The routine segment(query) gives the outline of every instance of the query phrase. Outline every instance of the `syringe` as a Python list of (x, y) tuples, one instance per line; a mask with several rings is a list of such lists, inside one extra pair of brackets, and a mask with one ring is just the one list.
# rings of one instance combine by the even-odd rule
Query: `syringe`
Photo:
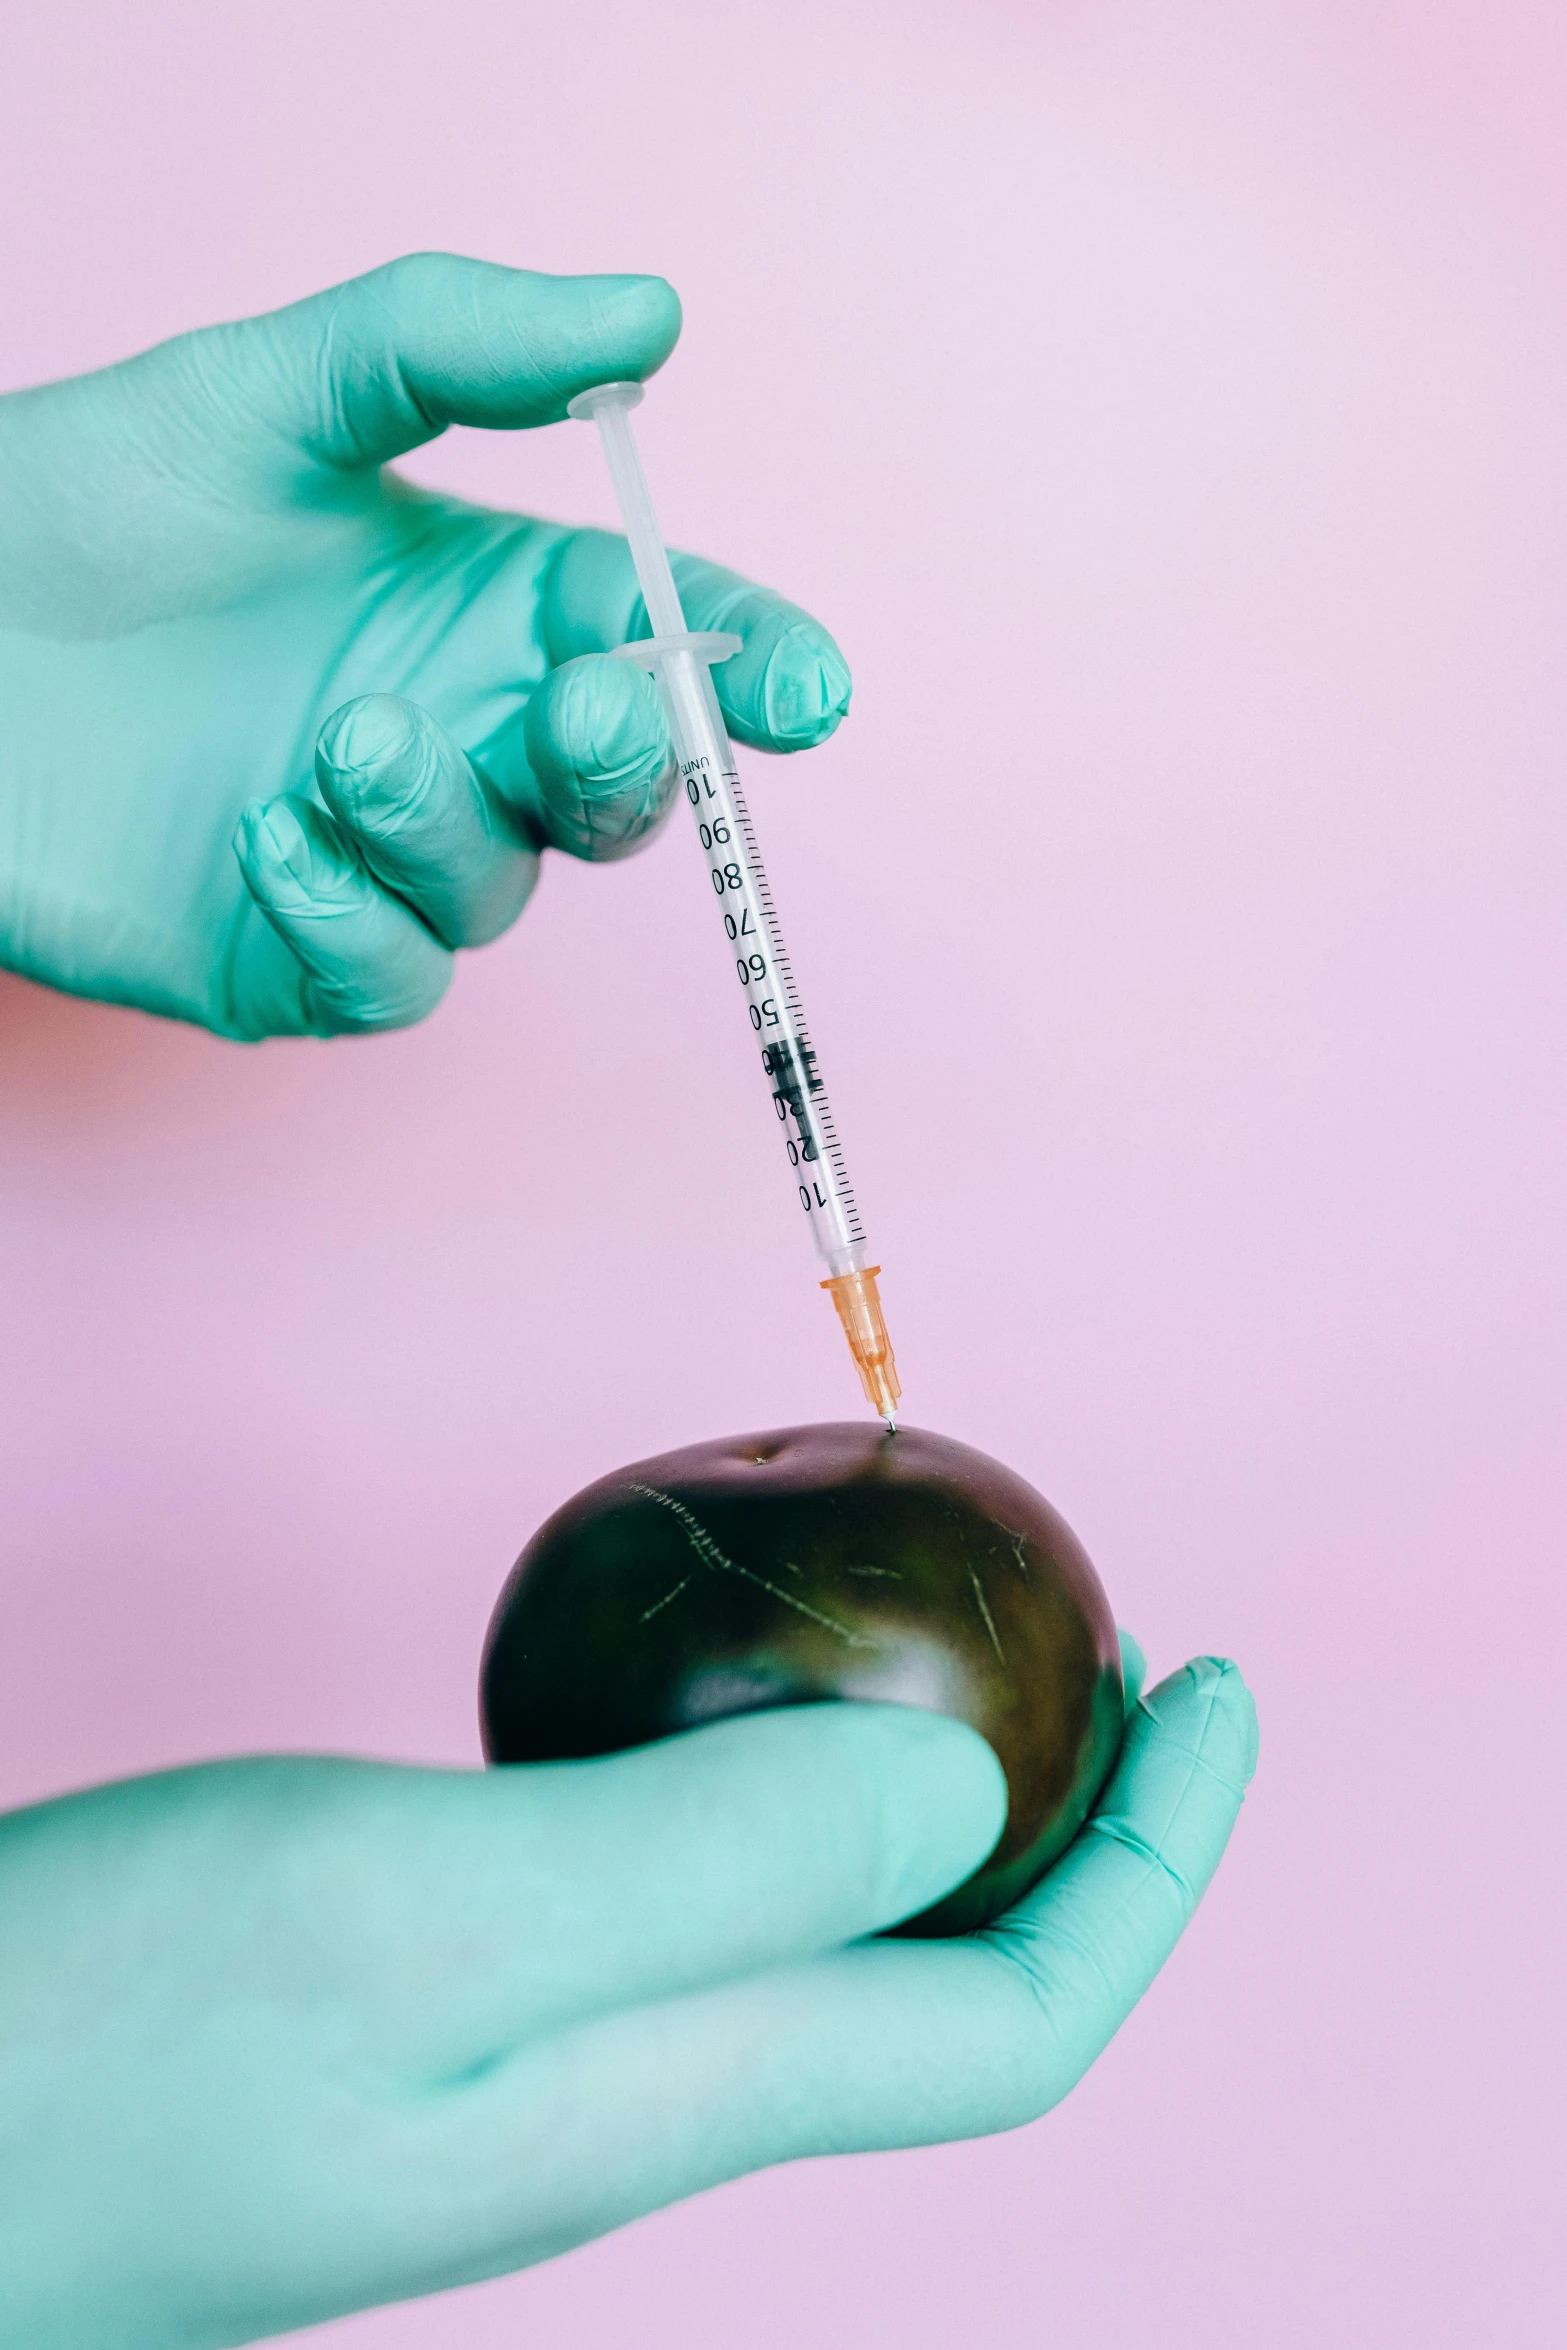
[(644, 396), (641, 384), (615, 381), (582, 393), (568, 405), (571, 416), (597, 423), (653, 635), (615, 650), (652, 673), (662, 696), (686, 799), (693, 813), (799, 1196), (818, 1256), (829, 1270), (821, 1285), (833, 1299), (868, 1400), (893, 1429), (901, 1391), (864, 1232), (719, 707), (709, 667), (740, 650), (742, 639), (729, 633), (689, 633), (629, 421), (629, 412)]

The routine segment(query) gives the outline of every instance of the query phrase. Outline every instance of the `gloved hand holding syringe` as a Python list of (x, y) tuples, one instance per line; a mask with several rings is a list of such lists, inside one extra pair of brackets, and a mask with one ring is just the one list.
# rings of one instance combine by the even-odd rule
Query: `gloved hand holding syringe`
[(592, 388), (569, 403), (571, 416), (597, 423), (653, 635), (617, 649), (653, 675), (663, 700), (685, 796), (692, 810), (787, 1149), (798, 1195), (839, 1316), (869, 1401), (893, 1429), (900, 1387), (879, 1299), (877, 1281), (825, 1088), (817, 1063), (709, 669), (741, 649), (740, 637), (717, 632), (689, 633), (629, 422), (629, 412), (644, 396), (638, 382), (616, 382)]

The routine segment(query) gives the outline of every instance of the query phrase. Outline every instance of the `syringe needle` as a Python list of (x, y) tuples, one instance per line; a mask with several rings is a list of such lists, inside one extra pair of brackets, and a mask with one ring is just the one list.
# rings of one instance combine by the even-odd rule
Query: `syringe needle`
[(597, 423), (653, 635), (616, 649), (652, 672), (663, 700), (683, 786), (692, 810), (803, 1210), (819, 1258), (829, 1270), (821, 1285), (832, 1296), (868, 1401), (894, 1435), (900, 1386), (865, 1235), (709, 669), (741, 648), (736, 635), (689, 633), (629, 423), (629, 411), (644, 397), (640, 384), (622, 382), (596, 386), (570, 402), (571, 415)]

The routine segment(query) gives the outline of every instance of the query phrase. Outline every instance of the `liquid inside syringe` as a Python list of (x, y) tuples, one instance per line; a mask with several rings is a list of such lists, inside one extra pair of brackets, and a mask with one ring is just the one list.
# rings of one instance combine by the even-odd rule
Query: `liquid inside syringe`
[(597, 423), (616, 490), (654, 636), (617, 649), (653, 674), (662, 695), (686, 800), (691, 809), (791, 1167), (796, 1193), (869, 1402), (893, 1426), (900, 1390), (867, 1242), (711, 677), (710, 664), (740, 649), (736, 636), (688, 633), (629, 424), (628, 411), (643, 395), (639, 384), (610, 384), (585, 393), (571, 403), (571, 414)]

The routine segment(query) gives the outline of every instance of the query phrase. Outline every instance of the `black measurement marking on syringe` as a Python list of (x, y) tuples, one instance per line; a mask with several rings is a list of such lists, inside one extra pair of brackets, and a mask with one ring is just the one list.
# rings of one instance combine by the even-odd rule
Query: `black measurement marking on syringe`
[[(808, 1213), (828, 1207), (830, 1197), (837, 1201), (850, 1242), (861, 1242), (865, 1236), (826, 1098), (818, 1104), (806, 1096), (825, 1093), (824, 1082), (817, 1072), (815, 1050), (801, 1039), (798, 1063), (794, 1047), (782, 1043), (763, 1048), (764, 1067), (775, 1080), (774, 1100), (781, 1123), (794, 1116), (800, 1138), (785, 1137), (792, 1165), (819, 1159), (822, 1153), (813, 1128), (819, 1130), (831, 1171), (831, 1194), (824, 1193), (819, 1182), (798, 1185), (802, 1205)], [(806, 1083), (799, 1082), (802, 1066)]]
[[(745, 876), (735, 860), (723, 860), (708, 867), (716, 894), (721, 898), (748, 884), (761, 914), (782, 996), (797, 1038), (763, 1046), (763, 1067), (775, 1081), (774, 1101), (781, 1124), (794, 1118), (798, 1138), (784, 1137), (792, 1165), (816, 1162), (825, 1154), (831, 1170), (830, 1193), (816, 1180), (798, 1186), (802, 1204), (809, 1213), (837, 1203), (851, 1241), (863, 1240), (857, 1209), (828, 1105), (810, 1098), (824, 1092), (813, 1049), (806, 1040), (800, 998), (737, 773), (724, 769), (723, 780), (731, 789), (734, 819), (740, 828)], [(701, 759), (684, 768), (688, 795), (694, 808), (719, 797)], [(768, 978), (767, 958), (753, 952), (736, 958), (736, 972), (748, 995)], [(731, 836), (729, 822), (720, 814), (711, 825), (699, 819), (699, 833), (705, 852), (726, 846)], [(768, 997), (747, 1006), (754, 1029), (780, 1024), (775, 998)], [(731, 912), (724, 912), (725, 931), (733, 943), (752, 932), (750, 908), (742, 906), (738, 923)]]
[(830, 1109), (824, 1100), (818, 1109), (817, 1117), (826, 1141), (826, 1155), (836, 1178), (838, 1195), (843, 1208), (850, 1238), (857, 1241), (864, 1237), (860, 1224), (852, 1186), (848, 1177), (841, 1146), (838, 1141)]
[[(821, 1153), (816, 1130), (821, 1114), (810, 1097), (824, 1092), (824, 1084), (816, 1069), (814, 1049), (802, 1038), (792, 1042), (782, 1042), (763, 1049), (763, 1065), (774, 1082), (774, 1100), (781, 1123), (793, 1116), (798, 1137), (784, 1137), (792, 1165), (819, 1161)], [(851, 1240), (860, 1238), (857, 1215), (839, 1151), (829, 1193), (817, 1182), (799, 1186), (801, 1200), (808, 1212), (827, 1206), (834, 1197), (843, 1211)]]
[(764, 1047), (763, 1064), (768, 1073), (781, 1078), (780, 1093), (787, 1088), (792, 1094), (815, 1094), (824, 1090), (824, 1082), (816, 1070), (817, 1054), (803, 1035), (793, 1041), (783, 1041)]

